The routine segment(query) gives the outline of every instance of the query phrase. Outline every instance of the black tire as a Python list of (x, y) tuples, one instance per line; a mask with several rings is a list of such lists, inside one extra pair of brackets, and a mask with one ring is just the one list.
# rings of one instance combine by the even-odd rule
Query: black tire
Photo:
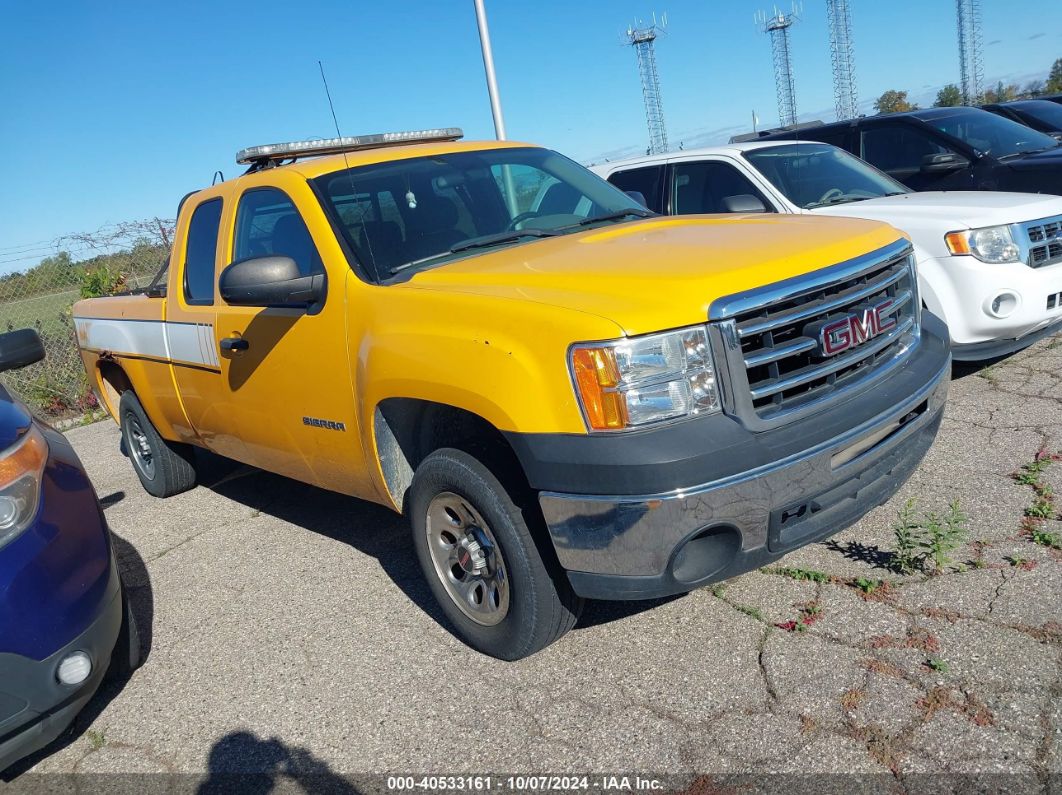
[(122, 394), (119, 406), (119, 415), (123, 446), (145, 490), (154, 496), (164, 498), (189, 490), (195, 486), (194, 450), (191, 446), (167, 441), (160, 436), (149, 419), (134, 392), (130, 390)]
[(120, 595), (122, 602), (123, 617), (121, 626), (106, 674), (106, 678), (111, 681), (121, 681), (128, 678), (140, 666), (142, 659), (141, 641), (138, 626), (123, 583)]
[[(410, 487), (407, 508), (412, 527), (414, 547), (423, 573), (438, 604), (463, 640), (478, 651), (503, 660), (518, 660), (535, 653), (559, 639), (575, 625), (583, 609), (583, 600), (574, 593), (542, 530), (536, 538), (530, 527), (542, 525), (536, 506), (520, 507), (491, 471), (475, 458), (462, 451), (445, 448), (433, 452), (417, 468)], [(436, 567), (430, 547), (428, 510), (434, 499), (446, 494), (455, 495), (469, 503), (488, 526), (507, 573), (507, 611), (497, 624), (486, 626), (470, 618), (458, 604)]]

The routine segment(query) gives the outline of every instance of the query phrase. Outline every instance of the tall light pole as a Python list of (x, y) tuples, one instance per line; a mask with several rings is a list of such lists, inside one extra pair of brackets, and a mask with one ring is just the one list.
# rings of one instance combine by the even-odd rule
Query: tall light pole
[(506, 134), (495, 70), (488, 26), (484, 4), (484, 0), (474, 0), (488, 91), (496, 134), (497, 140), (506, 140)]

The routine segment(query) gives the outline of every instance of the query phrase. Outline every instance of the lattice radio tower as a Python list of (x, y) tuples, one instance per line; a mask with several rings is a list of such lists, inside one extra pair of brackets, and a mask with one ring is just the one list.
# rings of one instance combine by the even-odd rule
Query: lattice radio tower
[(964, 104), (969, 105), (977, 104), (983, 100), (983, 64), (981, 48), (981, 0), (956, 0), (961, 82), (961, 90)]
[(654, 44), (656, 37), (666, 31), (666, 15), (658, 25), (654, 14), (652, 25), (647, 26), (638, 21), (626, 30), (625, 43), (633, 47), (636, 52), (644, 102), (649, 138), (649, 154), (663, 153), (668, 151), (668, 141), (662, 103), (659, 76), (656, 62)]
[(762, 31), (770, 35), (779, 115), (781, 127), (796, 125), (795, 83), (793, 73), (789, 30), (799, 19), (799, 13), (795, 6), (788, 15), (775, 8), (772, 16), (768, 17), (763, 11), (754, 16), (757, 25)]
[(835, 102), (835, 110), (838, 121), (855, 118), (858, 113), (858, 100), (854, 70), (854, 58), (849, 0), (827, 0), (827, 12)]

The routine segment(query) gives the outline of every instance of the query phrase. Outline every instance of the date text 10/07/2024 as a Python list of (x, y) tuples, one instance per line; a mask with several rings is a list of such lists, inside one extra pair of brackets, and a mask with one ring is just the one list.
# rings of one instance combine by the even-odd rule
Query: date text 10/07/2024
[(664, 784), (659, 779), (620, 775), (610, 776), (558, 776), (542, 775), (486, 776), (467, 775), (463, 776), (388, 776), (386, 789), (394, 791), (443, 790), (480, 792), (505, 791), (534, 791), (555, 792), (578, 791), (659, 791), (664, 789)]

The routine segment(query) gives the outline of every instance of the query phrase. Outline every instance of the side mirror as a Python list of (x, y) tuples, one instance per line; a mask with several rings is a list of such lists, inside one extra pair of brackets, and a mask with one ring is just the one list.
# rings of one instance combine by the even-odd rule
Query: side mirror
[(722, 201), (723, 205), (727, 213), (766, 213), (767, 209), (763, 202), (756, 196), (749, 194), (737, 194), (739, 195), (727, 196)]
[(970, 165), (970, 161), (962, 156), (954, 153), (926, 154), (922, 159), (920, 169), (922, 173), (945, 173), (965, 168)]
[(39, 335), (35, 329), (25, 328), (5, 333), (0, 335), (0, 372), (22, 368), (45, 359), (45, 350)]
[(643, 207), (649, 210), (647, 201), (643, 193), (639, 191), (625, 191), (626, 195), (637, 202)]
[(219, 279), (220, 296), (226, 303), (237, 306), (278, 307), (306, 307), (316, 303), (325, 295), (325, 277), (324, 273), (306, 276), (301, 275), (298, 266), (292, 258), (284, 256), (266, 256), (237, 261), (225, 268)]

